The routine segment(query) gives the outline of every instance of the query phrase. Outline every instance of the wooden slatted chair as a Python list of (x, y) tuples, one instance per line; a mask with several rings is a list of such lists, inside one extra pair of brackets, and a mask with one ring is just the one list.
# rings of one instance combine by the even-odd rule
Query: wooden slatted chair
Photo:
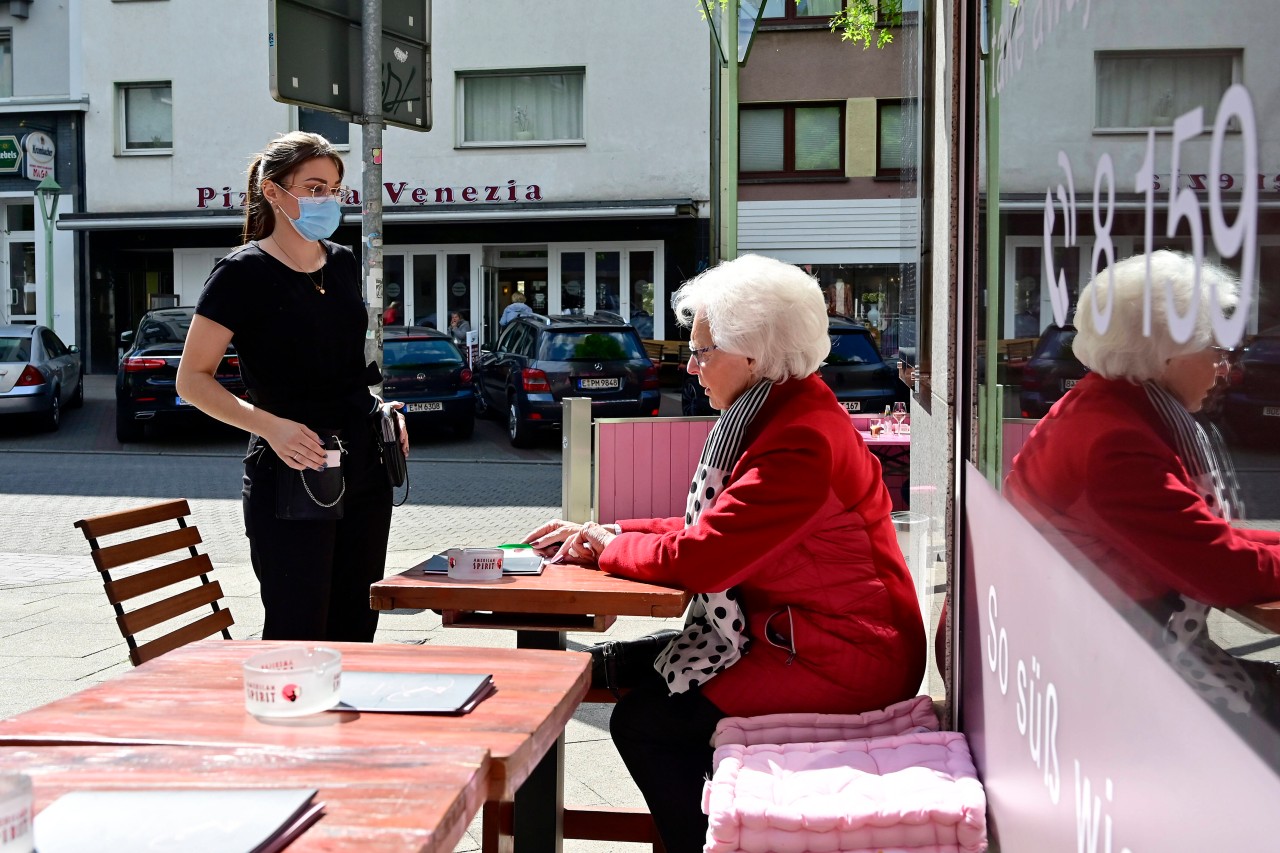
[[(89, 542), (94, 562), (102, 576), (106, 593), (117, 614), (117, 622), (135, 666), (178, 647), (220, 632), (225, 639), (231, 639), (228, 629), (234, 622), (230, 610), (219, 606), (222, 590), (219, 583), (208, 578), (213, 567), (209, 558), (195, 547), (203, 541), (197, 528), (185, 522), (191, 511), (185, 498), (91, 517), (74, 522)], [(168, 521), (176, 521), (177, 528), (104, 546), (100, 545), (98, 539)], [(137, 634), (208, 606), (213, 612), (138, 643)], [(181, 592), (125, 610), (124, 603), (197, 578), (199, 582)], [(135, 565), (185, 548), (189, 555), (162, 565)], [(111, 571), (120, 570), (114, 578)]]

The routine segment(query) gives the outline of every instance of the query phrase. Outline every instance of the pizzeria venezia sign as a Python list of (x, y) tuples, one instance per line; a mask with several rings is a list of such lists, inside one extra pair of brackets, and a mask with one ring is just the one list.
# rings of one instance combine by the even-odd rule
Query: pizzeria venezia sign
[[(384, 182), (384, 202), (391, 204), (413, 204), (424, 206), (436, 204), (538, 202), (543, 200), (540, 186), (535, 184), (524, 185), (511, 178), (505, 184), (453, 187), (429, 187), (401, 182)], [(197, 209), (232, 209), (245, 206), (246, 193), (227, 186), (220, 187), (197, 186)], [(358, 206), (362, 204), (360, 189), (350, 189), (344, 199), (343, 204)]]

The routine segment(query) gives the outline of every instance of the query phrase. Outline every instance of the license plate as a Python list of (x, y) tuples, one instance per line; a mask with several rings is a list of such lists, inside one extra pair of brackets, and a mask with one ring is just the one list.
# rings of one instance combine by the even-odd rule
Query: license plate
[(406, 404), (405, 409), (406, 413), (430, 412), (443, 410), (443, 402), (426, 402), (424, 403), (416, 403)]
[(848, 413), (861, 412), (861, 403), (857, 401), (853, 402), (846, 402), (842, 404)]
[(586, 390), (615, 389), (619, 388), (621, 381), (617, 378), (585, 378), (579, 380), (579, 388)]
[(175, 396), (175, 404), (178, 406), (187, 406), (191, 405), (189, 402), (183, 399), (179, 396)]
[(1078, 380), (1074, 379), (1064, 379), (1063, 384), (1064, 390), (1068, 390), (1072, 388), (1076, 385)]
[(1264, 407), (1263, 412), (1263, 416), (1280, 417), (1280, 406), (1276, 407)]

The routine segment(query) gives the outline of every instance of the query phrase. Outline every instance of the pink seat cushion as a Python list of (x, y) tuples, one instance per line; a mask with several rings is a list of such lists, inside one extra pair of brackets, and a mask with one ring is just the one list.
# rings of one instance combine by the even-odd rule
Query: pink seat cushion
[(932, 701), (928, 696), (918, 696), (881, 709), (853, 715), (805, 713), (791, 713), (744, 717), (728, 717), (719, 721), (711, 743), (717, 747), (728, 744), (774, 744), (827, 741), (890, 736), (917, 730), (935, 731), (939, 728)]
[(715, 751), (715, 772), (703, 789), (703, 811), (709, 815), (707, 853), (831, 853), (835, 851), (917, 851), (921, 853), (978, 853), (986, 848), (985, 795), (974, 768), (964, 735), (956, 732), (917, 732), (889, 737), (815, 743), (724, 745)]

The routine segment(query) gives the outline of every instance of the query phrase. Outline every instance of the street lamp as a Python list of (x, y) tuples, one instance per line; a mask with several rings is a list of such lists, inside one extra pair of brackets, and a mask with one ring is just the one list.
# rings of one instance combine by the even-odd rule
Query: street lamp
[(50, 173), (40, 183), (35, 189), (35, 194), (39, 200), (42, 218), (45, 226), (46, 260), (45, 304), (46, 325), (50, 328), (54, 328), (53, 313), (54, 292), (53, 229), (62, 188)]

